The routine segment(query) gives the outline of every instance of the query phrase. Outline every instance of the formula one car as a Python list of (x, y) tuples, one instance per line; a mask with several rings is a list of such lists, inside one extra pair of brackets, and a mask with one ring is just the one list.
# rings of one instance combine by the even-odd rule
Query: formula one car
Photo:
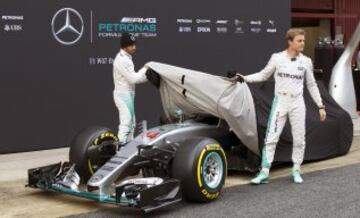
[[(103, 127), (90, 127), (85, 129), (74, 139), (70, 149), (70, 163), (60, 163), (28, 170), (30, 187), (59, 192), (104, 202), (139, 208), (146, 212), (177, 202), (184, 198), (188, 200), (199, 202), (208, 202), (218, 198), (225, 181), (228, 168), (236, 169), (256, 167), (258, 158), (250, 153), (247, 148), (242, 146), (236, 137), (220, 119), (218, 124), (213, 124), (209, 120), (202, 122), (197, 122), (190, 120), (184, 122), (162, 125), (143, 132), (129, 143), (118, 148), (118, 139), (114, 131)], [(129, 177), (139, 175), (141, 172), (141, 177)]]
[[(28, 170), (28, 186), (45, 190), (59, 192), (99, 201), (138, 208), (146, 212), (177, 202), (183, 199), (198, 202), (209, 202), (218, 198), (225, 181), (228, 169), (247, 170), (255, 171), (259, 163), (258, 156), (245, 147), (230, 128), (222, 116), (213, 116), (205, 111), (194, 116), (189, 116), (189, 110), (185, 107), (180, 106), (175, 108), (164, 108), (168, 114), (168, 123), (147, 130), (145, 121), (140, 135), (125, 145), (120, 145), (115, 132), (105, 127), (90, 127), (83, 130), (75, 137), (70, 146), (70, 155), (69, 162), (55, 164)], [(167, 87), (166, 82), (162, 80), (162, 89)], [(226, 85), (233, 85), (231, 81), (225, 79)], [(187, 98), (191, 99), (191, 93), (189, 89)], [(247, 116), (252, 114), (247, 112)]]
[[(246, 85), (235, 82), (231, 79), (159, 63), (151, 62), (147, 66), (161, 77), (161, 81), (159, 89), (166, 117), (167, 123), (148, 130), (144, 121), (141, 132), (135, 139), (124, 145), (120, 144), (115, 132), (105, 127), (89, 127), (80, 132), (71, 143), (69, 162), (55, 164), (28, 170), (28, 186), (45, 190), (59, 192), (108, 203), (138, 208), (147, 212), (178, 202), (183, 199), (198, 202), (210, 202), (218, 198), (224, 185), (228, 169), (254, 171), (259, 167), (262, 149), (258, 129), (262, 132), (261, 110), (259, 104), (259, 95)], [(317, 153), (306, 160), (313, 160), (336, 156), (346, 153), (351, 145), (352, 133), (352, 125), (348, 124), (348, 116), (341, 111), (333, 109), (331, 126), (324, 125), (317, 128), (323, 131), (331, 130), (333, 125), (342, 126), (346, 133), (337, 132), (341, 137), (342, 141), (337, 140), (334, 146), (336, 153), (332, 152), (328, 145), (326, 153)], [(316, 136), (318, 149), (322, 144), (318, 134), (313, 128), (306, 132), (308, 136)]]

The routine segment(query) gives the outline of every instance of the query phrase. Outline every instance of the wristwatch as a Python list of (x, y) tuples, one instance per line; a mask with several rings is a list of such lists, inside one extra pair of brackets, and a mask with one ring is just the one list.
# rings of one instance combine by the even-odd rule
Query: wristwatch
[(325, 109), (325, 105), (321, 105), (320, 107), (319, 105), (319, 109)]

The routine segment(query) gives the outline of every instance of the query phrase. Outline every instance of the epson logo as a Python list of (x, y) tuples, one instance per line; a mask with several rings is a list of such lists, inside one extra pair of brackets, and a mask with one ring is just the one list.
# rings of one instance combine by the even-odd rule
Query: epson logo
[(203, 23), (211, 23), (211, 20), (207, 19), (196, 19), (196, 23), (198, 24)]
[(122, 23), (150, 23), (154, 24), (152, 23), (157, 23), (157, 19), (155, 18), (147, 18), (131, 17), (123, 17), (121, 20)]
[(251, 22), (250, 20), (250, 24), (253, 25), (261, 25), (262, 24), (261, 20), (257, 20), (257, 21), (252, 20)]
[(197, 32), (200, 32), (198, 33), (202, 32), (206, 33), (211, 32), (211, 28), (209, 27), (198, 27), (197, 30)]
[(3, 15), (2, 18), (2, 20), (23, 20), (24, 18), (24, 16), (20, 16), (10, 15)]
[(192, 24), (193, 22), (193, 20), (191, 19), (177, 19), (177, 23), (183, 23)]

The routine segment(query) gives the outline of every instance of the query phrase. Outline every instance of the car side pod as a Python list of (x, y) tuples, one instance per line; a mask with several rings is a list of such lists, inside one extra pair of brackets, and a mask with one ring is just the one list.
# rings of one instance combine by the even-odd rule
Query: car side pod
[(161, 180), (161, 178), (153, 177), (148, 178), (143, 178), (128, 180), (122, 183), (116, 187), (116, 203), (122, 203), (124, 198), (131, 202), (136, 202), (136, 206), (134, 205), (128, 205), (130, 206), (134, 206), (140, 209), (146, 213), (178, 202), (182, 200), (181, 183), (178, 179), (169, 179), (150, 185), (152, 183), (148, 181)]

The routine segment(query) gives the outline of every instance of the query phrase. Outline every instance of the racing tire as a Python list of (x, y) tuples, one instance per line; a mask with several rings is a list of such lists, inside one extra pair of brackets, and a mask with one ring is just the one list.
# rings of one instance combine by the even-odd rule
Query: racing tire
[[(97, 126), (92, 126), (84, 129), (80, 131), (78, 135), (75, 136), (71, 143), (70, 148), (69, 157), (70, 163), (75, 163), (75, 169), (81, 178), (83, 183), (86, 183), (90, 177), (116, 153), (117, 149), (116, 145), (112, 145), (111, 142), (115, 142), (118, 141), (117, 134), (109, 128)], [(105, 142), (107, 143), (107, 147), (101, 147)]]
[(199, 137), (181, 142), (172, 163), (172, 177), (180, 180), (182, 185), (182, 191), (183, 197), (187, 200), (197, 202), (209, 202), (218, 198), (225, 181), (227, 174), (227, 162), (225, 153), (219, 143), (213, 139), (209, 138)]

